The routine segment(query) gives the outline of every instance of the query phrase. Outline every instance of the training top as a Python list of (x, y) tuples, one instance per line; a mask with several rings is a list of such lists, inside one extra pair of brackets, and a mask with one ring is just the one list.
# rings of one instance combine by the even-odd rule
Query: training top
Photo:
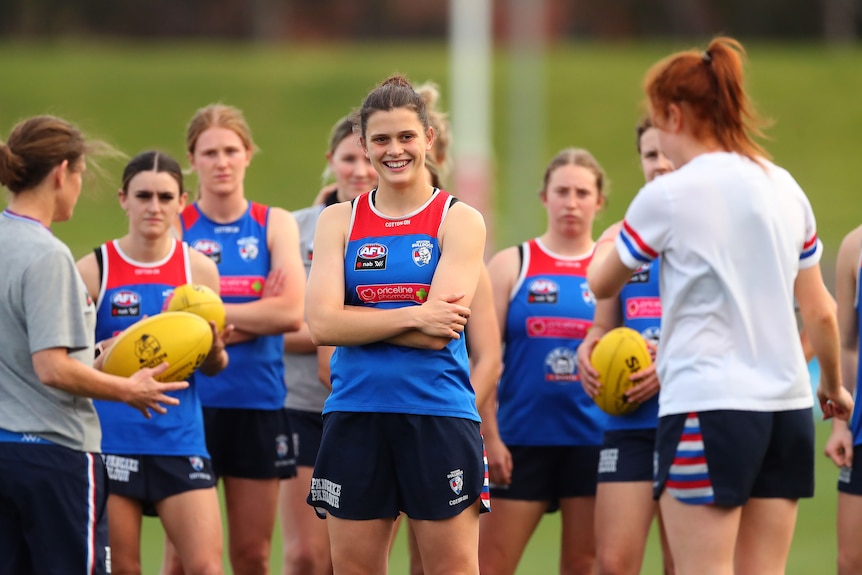
[[(208, 256), (217, 264), (220, 276), (220, 295), (225, 303), (244, 303), (260, 299), (271, 265), (267, 237), (269, 206), (248, 201), (248, 209), (237, 221), (228, 223), (216, 223), (201, 212), (196, 202), (188, 205), (181, 214), (183, 238), (191, 247)], [(229, 364), (222, 372), (211, 377), (198, 373), (199, 393), (203, 407), (234, 408), (268, 410), (283, 410), (286, 390), (283, 378), (283, 334), (259, 336), (249, 341), (228, 345)]]
[[(133, 260), (120, 249), (115, 239), (99, 247), (98, 252), (101, 265), (100, 289), (96, 302), (97, 309), (96, 341), (113, 337), (145, 317), (151, 317), (160, 313), (165, 299), (175, 287), (193, 282), (188, 255), (188, 245), (176, 239), (169, 253), (161, 261), (144, 263)], [(195, 383), (196, 375), (191, 375), (187, 389), (166, 392), (180, 400), (179, 405), (171, 406), (166, 413), (147, 419), (136, 409), (123, 403), (95, 400), (95, 404), (103, 427), (103, 452), (111, 454), (137, 455), (208, 456), (205, 443), (202, 410)]]
[(52, 348), (67, 348), (69, 357), (88, 366), (92, 366), (94, 355), (95, 308), (78, 272), (70, 250), (38, 221), (6, 210), (0, 214), (0, 267), (3, 271), (0, 275), (0, 343), (0, 430), (15, 433), (22, 442), (36, 443), (47, 441), (75, 450), (86, 452), (100, 452), (101, 431), (97, 414), (91, 400), (43, 384), (36, 374), (32, 359), (33, 353)]
[(586, 273), (594, 252), (574, 257), (568, 257), (553, 253), (537, 238), (520, 245), (521, 264), (517, 280), (511, 292), (505, 326), (503, 363), (505, 367), (498, 388), (498, 425), (501, 438), (507, 445), (552, 446), (601, 445), (608, 417), (584, 391), (577, 372), (577, 350), (592, 323), (595, 310), (595, 298), (587, 286)]
[(622, 262), (633, 270), (661, 255), (660, 288), (662, 304), (662, 342), (658, 352), (658, 374), (662, 385), (659, 415), (711, 410), (775, 411), (807, 408), (813, 405), (809, 376), (800, 342), (794, 310), (794, 285), (799, 270), (818, 264), (823, 247), (817, 237), (814, 214), (805, 193), (787, 171), (765, 160), (758, 163), (733, 152), (703, 153), (675, 171), (644, 185), (628, 209), (616, 246)]
[[(469, 380), (469, 367), (464, 337), (450, 341), (442, 350), (419, 349), (382, 342), (363, 345), (337, 347), (331, 361), (332, 393), (326, 401), (323, 412), (380, 412), (448, 416), (480, 421), (475, 404), (475, 395)], [(450, 207), (456, 200), (446, 192), (435, 189), (430, 199), (414, 212), (397, 218), (384, 215), (373, 206), (376, 190), (358, 196), (352, 203), (352, 214), (345, 253), (345, 305), (389, 309), (423, 304), (426, 300), (441, 253), (438, 237), (439, 229)]]
[[(284, 353), (285, 381), (288, 391), (285, 403), (285, 407), (296, 410), (320, 413), (330, 391), (318, 380), (318, 365), (316, 353), (302, 354)], [(313, 253), (313, 241), (318, 219), (321, 213), (326, 206), (336, 203), (337, 192), (333, 192), (327, 196), (326, 204), (311, 206), (292, 213), (298, 225), (300, 238), (300, 251), (307, 275), (310, 270)]]
[[(644, 264), (636, 270), (622, 290), (619, 296), (623, 326), (636, 330), (649, 342), (658, 345), (661, 333), (661, 301), (659, 295), (659, 283), (660, 257), (651, 262)], [(658, 417), (659, 397), (657, 393), (630, 414), (608, 417), (607, 430), (653, 429), (657, 427)]]

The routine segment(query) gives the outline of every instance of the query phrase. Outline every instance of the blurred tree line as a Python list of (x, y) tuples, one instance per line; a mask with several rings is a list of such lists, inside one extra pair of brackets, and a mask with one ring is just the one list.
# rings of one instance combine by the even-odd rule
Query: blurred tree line
[[(202, 38), (228, 38), (264, 41), (363, 40), (406, 38), (444, 38), (447, 32), (450, 1), (468, 2), (473, 0), (74, 0), (0, 0), (0, 36), (19, 38), (61, 37)], [(532, 0), (544, 3), (546, 37), (550, 39), (587, 38), (618, 39), (661, 37), (703, 37), (721, 32), (738, 36), (784, 39), (825, 39), (840, 42), (855, 41), (862, 32), (862, 0)], [(493, 0), (495, 35), (506, 39), (511, 0)]]

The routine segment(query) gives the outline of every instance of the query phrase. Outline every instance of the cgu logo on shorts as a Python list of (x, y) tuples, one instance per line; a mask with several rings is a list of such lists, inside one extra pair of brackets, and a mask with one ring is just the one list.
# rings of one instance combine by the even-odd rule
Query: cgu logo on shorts
[(140, 310), (141, 296), (136, 292), (128, 290), (119, 290), (112, 295), (111, 300), (111, 315), (117, 317), (131, 317), (140, 315)]
[(548, 279), (541, 278), (532, 281), (528, 287), (528, 303), (557, 303), (559, 295), (559, 287), (557, 283)]
[(369, 243), (363, 245), (357, 250), (357, 254), (355, 262), (354, 270), (385, 270), (388, 250), (385, 245), (377, 243)]
[(210, 258), (217, 264), (221, 263), (221, 259), (222, 249), (220, 243), (214, 240), (206, 239), (199, 239), (194, 242), (192, 246), (194, 249)]

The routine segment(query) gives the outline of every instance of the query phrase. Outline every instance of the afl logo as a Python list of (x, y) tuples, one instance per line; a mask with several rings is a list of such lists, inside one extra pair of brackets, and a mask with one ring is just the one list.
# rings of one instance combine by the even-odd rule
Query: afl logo
[(559, 292), (559, 286), (554, 281), (542, 278), (531, 281), (528, 287), (528, 303), (557, 303)]
[(221, 246), (217, 241), (208, 239), (199, 239), (192, 244), (192, 247), (197, 251), (205, 255), (211, 259), (218, 265), (221, 261), (221, 254), (222, 250)]
[(112, 295), (111, 300), (111, 315), (119, 317), (140, 316), (140, 308), (141, 298), (138, 293), (128, 290), (119, 290)]
[(388, 249), (385, 245), (377, 243), (363, 244), (359, 249), (358, 248), (354, 270), (382, 270), (386, 269), (386, 262)]

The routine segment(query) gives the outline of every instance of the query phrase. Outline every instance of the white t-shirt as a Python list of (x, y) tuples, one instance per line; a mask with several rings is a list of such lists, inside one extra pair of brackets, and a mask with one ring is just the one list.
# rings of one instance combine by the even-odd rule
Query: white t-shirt
[(764, 160), (762, 166), (736, 153), (701, 154), (678, 170), (658, 178), (641, 189), (629, 207), (616, 246), (623, 263), (633, 270), (661, 255), (662, 342), (659, 346), (657, 372), (662, 385), (659, 415), (723, 409), (753, 411), (782, 411), (813, 406), (809, 377), (799, 339), (794, 309), (794, 283), (799, 270), (818, 264), (823, 247), (817, 237), (813, 212), (805, 193), (787, 171)]

